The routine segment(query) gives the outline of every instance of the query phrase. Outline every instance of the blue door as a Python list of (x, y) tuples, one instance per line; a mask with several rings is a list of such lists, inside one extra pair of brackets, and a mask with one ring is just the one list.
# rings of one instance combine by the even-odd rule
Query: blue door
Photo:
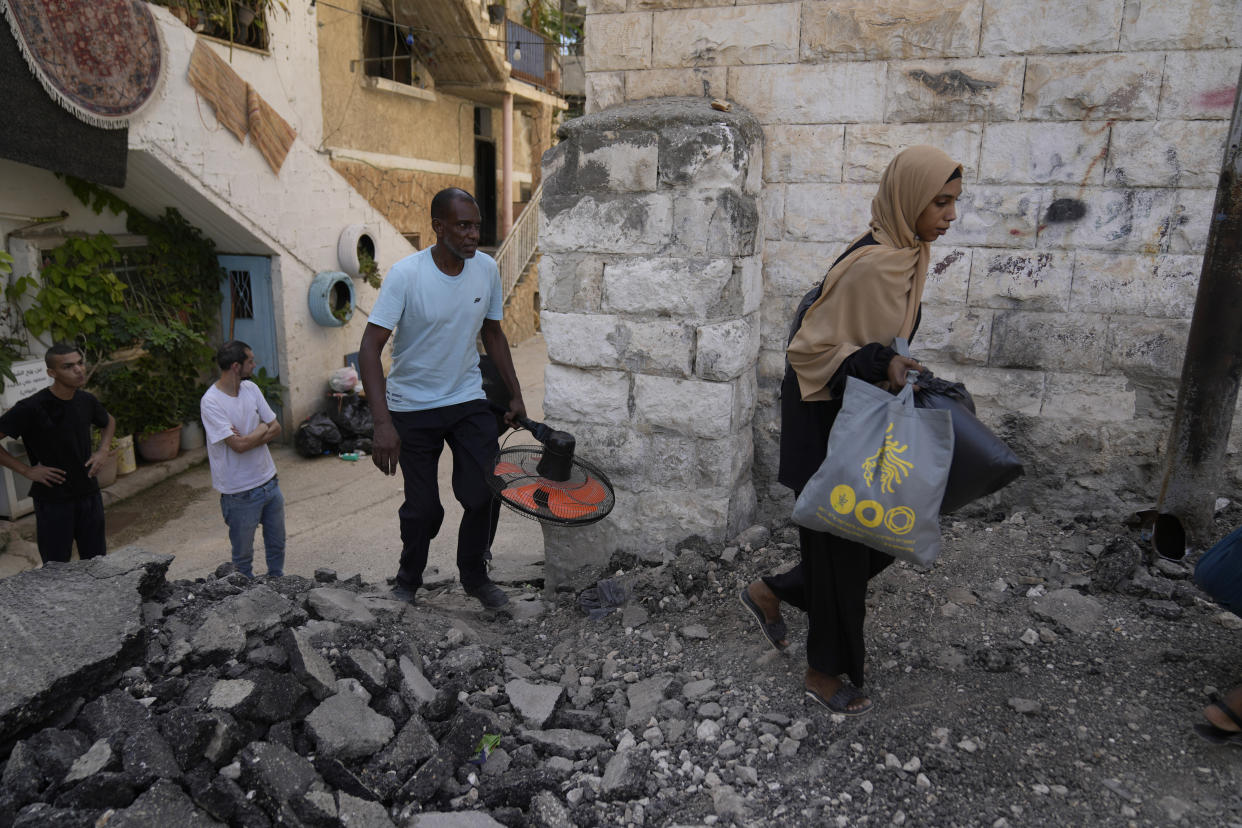
[(265, 368), (267, 376), (278, 376), (277, 342), (271, 286), (270, 259), (266, 257), (223, 255), (217, 258), (225, 273), (221, 283), (222, 304), (220, 313), (222, 341), (238, 339), (250, 345), (256, 357), (256, 369)]

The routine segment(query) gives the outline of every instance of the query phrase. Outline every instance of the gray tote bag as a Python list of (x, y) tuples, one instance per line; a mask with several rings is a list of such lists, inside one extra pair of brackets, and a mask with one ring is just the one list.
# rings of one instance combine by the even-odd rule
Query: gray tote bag
[(940, 551), (939, 513), (953, 455), (954, 434), (949, 411), (915, 408), (913, 385), (907, 384), (897, 396), (851, 376), (847, 381), (842, 406), (830, 433), (826, 459), (799, 495), (792, 515), (796, 524), (851, 540), (902, 559), (927, 567)]

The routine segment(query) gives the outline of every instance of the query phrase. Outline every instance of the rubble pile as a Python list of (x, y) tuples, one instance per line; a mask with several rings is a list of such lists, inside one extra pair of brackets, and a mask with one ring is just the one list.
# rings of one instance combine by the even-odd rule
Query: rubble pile
[[(974, 824), (1191, 822), (1218, 824), (1242, 821), (1242, 774), (1226, 750), (1196, 742), (1189, 729), (1205, 691), (1237, 681), (1239, 619), (1202, 599), (1185, 564), (1146, 562), (1132, 535), (1101, 516), (986, 514), (946, 521), (944, 557), (926, 572), (899, 563), (875, 580), (870, 598), (868, 684), (877, 710), (861, 720), (830, 715), (801, 696), (805, 620), (789, 606), (791, 653), (772, 652), (736, 601), (742, 584), (797, 559), (795, 529), (753, 527), (727, 545), (693, 541), (658, 562), (614, 554), (588, 611), (582, 593), (549, 597), (511, 584), (512, 615), (487, 614), (450, 583), (421, 594), (417, 606), (395, 601), (384, 587), (330, 573), (248, 581), (224, 566), (206, 580), (164, 582), (168, 557), (123, 549), (106, 560), (50, 567), (0, 582), (1, 656), (12, 679), (1, 683), (0, 826), (481, 826)], [(22, 595), (49, 602), (31, 624), (9, 608)], [(69, 650), (71, 658), (35, 669), (39, 652)], [(96, 651), (91, 657), (68, 640), (79, 632)], [(29, 680), (8, 670), (20, 662)]]

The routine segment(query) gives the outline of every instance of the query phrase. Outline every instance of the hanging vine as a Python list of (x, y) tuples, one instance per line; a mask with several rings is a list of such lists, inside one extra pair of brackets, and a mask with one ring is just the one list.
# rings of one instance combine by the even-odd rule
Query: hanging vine
[(28, 274), (17, 280), (6, 293), (13, 304), (32, 292), (32, 302), (22, 316), (27, 329), (37, 337), (48, 332), (54, 340), (74, 342), (81, 348), (93, 373), (91, 380), (108, 408), (127, 431), (157, 431), (196, 416), (202, 380), (210, 370), (209, 332), (216, 326), (221, 273), (213, 243), (171, 207), (160, 218), (149, 217), (106, 189), (66, 175), (61, 178), (83, 204), (98, 214), (105, 210), (126, 216), (127, 231), (146, 237), (146, 247), (119, 249), (108, 234), (70, 238), (46, 254), (38, 279)]

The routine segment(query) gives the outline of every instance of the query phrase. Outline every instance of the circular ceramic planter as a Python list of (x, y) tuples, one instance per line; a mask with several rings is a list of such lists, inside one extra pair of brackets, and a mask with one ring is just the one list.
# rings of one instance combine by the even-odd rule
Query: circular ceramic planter
[(343, 271), (325, 271), (317, 274), (312, 280), (308, 294), (309, 309), (315, 322), (324, 327), (339, 327), (347, 323), (353, 314), (356, 300), (354, 287), (352, 281)]
[(178, 454), (180, 446), (180, 440), (181, 424), (169, 429), (141, 436), (136, 439), (136, 446), (139, 456), (149, 462), (159, 462), (174, 459)]
[(368, 251), (372, 259), (377, 261), (378, 250), (375, 241), (375, 234), (365, 225), (359, 224), (347, 226), (342, 232), (338, 241), (338, 259), (342, 270), (352, 278), (360, 278), (361, 272), (358, 251), (360, 247)]

